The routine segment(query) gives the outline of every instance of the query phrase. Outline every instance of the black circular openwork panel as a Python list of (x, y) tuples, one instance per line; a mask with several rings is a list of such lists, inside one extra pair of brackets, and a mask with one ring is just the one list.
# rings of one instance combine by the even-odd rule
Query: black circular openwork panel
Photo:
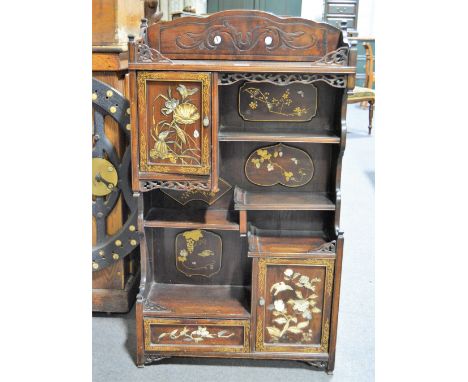
[[(127, 143), (130, 141), (130, 106), (128, 100), (120, 93), (108, 85), (93, 78), (92, 90), (93, 122), (93, 170), (92, 174), (93, 192), (92, 212), (96, 222), (96, 243), (92, 250), (92, 271), (98, 271), (121, 259), (130, 253), (139, 243), (137, 227), (137, 198), (133, 196), (131, 188), (131, 158), (130, 147), (128, 143), (123, 154), (120, 158), (115, 148), (105, 133), (104, 117), (109, 116), (118, 124), (119, 128)], [(106, 225), (107, 218), (114, 208), (120, 195), (126, 205), (126, 221), (117, 233), (110, 236), (107, 234)]]

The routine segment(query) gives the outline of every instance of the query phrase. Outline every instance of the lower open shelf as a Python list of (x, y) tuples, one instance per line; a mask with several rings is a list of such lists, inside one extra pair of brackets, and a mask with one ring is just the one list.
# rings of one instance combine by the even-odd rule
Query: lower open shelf
[(292, 191), (283, 192), (248, 191), (236, 186), (234, 192), (234, 208), (237, 210), (300, 210), (323, 211), (335, 211), (335, 205), (326, 193), (319, 193)]
[(249, 243), (248, 255), (251, 257), (271, 256), (282, 257), (313, 254), (312, 253), (334, 254), (335, 250), (335, 242), (327, 240), (327, 235), (322, 231), (273, 230), (268, 230), (260, 229), (254, 226), (250, 226), (248, 233), (248, 245)]
[(147, 298), (144, 304), (143, 311), (144, 315), (155, 315), (159, 317), (165, 316), (170, 317), (215, 318), (242, 319), (248, 319), (250, 316), (250, 291), (247, 287), (228, 285), (198, 285), (176, 284), (165, 284), (155, 283), (152, 284)]
[(150, 227), (157, 228), (161, 227), (166, 228), (189, 228), (208, 229), (231, 230), (239, 230), (239, 228), (237, 212), (228, 210), (216, 210), (212, 209), (200, 210), (170, 209), (166, 208), (151, 208), (145, 217), (144, 224), (145, 227)]

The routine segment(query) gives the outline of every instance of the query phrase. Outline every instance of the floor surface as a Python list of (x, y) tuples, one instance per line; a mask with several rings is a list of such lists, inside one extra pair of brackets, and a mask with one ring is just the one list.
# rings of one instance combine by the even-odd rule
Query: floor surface
[(348, 139), (343, 164), (342, 187), (342, 214), (341, 227), (345, 234), (345, 241), (336, 363), (334, 375), (328, 375), (323, 372), (312, 371), (305, 363), (286, 361), (273, 361), (222, 359), (203, 359), (175, 358), (163, 361), (159, 364), (139, 368), (135, 367), (135, 314), (134, 309), (126, 315), (93, 315), (93, 382), (128, 382), (153, 381), (170, 382), (175, 381), (192, 382), (245, 382), (266, 380), (270, 382), (301, 381), (366, 382), (374, 380), (374, 181), (375, 177), (374, 164), (374, 130), (372, 136), (367, 135), (368, 111), (360, 109), (358, 105), (349, 105), (348, 110)]

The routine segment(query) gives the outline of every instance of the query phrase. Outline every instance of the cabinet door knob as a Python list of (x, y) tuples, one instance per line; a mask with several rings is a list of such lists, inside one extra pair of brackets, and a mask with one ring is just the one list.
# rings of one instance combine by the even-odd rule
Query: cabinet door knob
[(258, 302), (258, 303), (260, 306), (264, 306), (265, 304), (265, 299), (262, 297), (261, 296)]
[(203, 125), (204, 127), (208, 127), (209, 125), (209, 119), (206, 115), (203, 120)]

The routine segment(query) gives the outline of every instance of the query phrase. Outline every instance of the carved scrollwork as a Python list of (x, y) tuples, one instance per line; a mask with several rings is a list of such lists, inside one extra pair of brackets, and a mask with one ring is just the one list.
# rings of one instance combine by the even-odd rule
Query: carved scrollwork
[(322, 81), (335, 88), (346, 88), (346, 79), (345, 75), (329, 74), (298, 74), (276, 73), (277, 74), (269, 73), (244, 73), (240, 72), (238, 73), (224, 73), (220, 75), (218, 82), (219, 85), (229, 85), (240, 81), (259, 82), (267, 82), (280, 85), (288, 85), (294, 83), (310, 84), (316, 82)]
[(327, 362), (323, 361), (305, 361), (306, 363), (307, 364), (318, 370), (325, 370), (327, 366)]
[(339, 65), (343, 66), (347, 64), (348, 60), (348, 56), (349, 48), (347, 47), (342, 47), (338, 49), (327, 54), (317, 61), (313, 62), (316, 64), (335, 65)]
[(158, 50), (151, 48), (147, 45), (142, 43), (136, 44), (136, 62), (141, 63), (146, 63), (163, 62), (172, 63), (172, 61), (161, 54)]
[(207, 30), (202, 33), (187, 32), (177, 37), (175, 41), (177, 46), (182, 49), (188, 50), (192, 49), (207, 50), (215, 50), (220, 47), (226, 47), (226, 44), (231, 44), (240, 52), (245, 52), (251, 50), (263, 41), (266, 51), (273, 51), (278, 48), (303, 49), (307, 49), (316, 45), (318, 41), (317, 36), (311, 36), (311, 40), (306, 44), (297, 44), (295, 41), (304, 35), (305, 31), (287, 32), (276, 26), (272, 25), (266, 26), (264, 25), (255, 27), (252, 31), (245, 33), (245, 36), (240, 32), (226, 20), (220, 25), (212, 25)]
[(165, 357), (158, 354), (146, 354), (144, 363), (146, 364), (150, 364), (156, 362), (158, 362), (162, 360), (171, 357)]
[(326, 253), (335, 253), (336, 249), (336, 242), (334, 239), (333, 241), (322, 244), (322, 245), (313, 251), (313, 252)]
[(167, 311), (168, 309), (158, 304), (156, 304), (148, 300), (145, 300), (143, 306), (145, 311), (159, 312), (160, 311)]
[(197, 181), (145, 181), (140, 183), (140, 188), (143, 192), (150, 191), (154, 189), (167, 189), (181, 191), (201, 190), (202, 191), (210, 191), (210, 188), (208, 184), (209, 183)]

